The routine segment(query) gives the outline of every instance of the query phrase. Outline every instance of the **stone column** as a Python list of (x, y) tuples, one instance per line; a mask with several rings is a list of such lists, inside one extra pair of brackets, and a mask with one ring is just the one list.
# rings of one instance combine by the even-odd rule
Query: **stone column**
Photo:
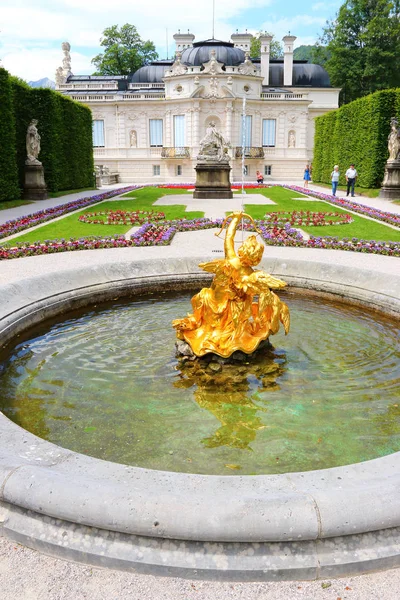
[(283, 86), (291, 86), (293, 83), (293, 44), (296, 39), (296, 36), (287, 35), (282, 38), (284, 45), (284, 77)]

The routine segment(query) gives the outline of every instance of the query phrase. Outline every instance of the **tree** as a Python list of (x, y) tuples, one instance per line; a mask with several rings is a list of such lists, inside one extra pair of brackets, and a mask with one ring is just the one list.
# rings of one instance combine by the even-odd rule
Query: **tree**
[(274, 59), (282, 57), (283, 53), (283, 48), (280, 42), (274, 39), (274, 35), (267, 32), (258, 31), (255, 35), (251, 41), (250, 52), (250, 57), (260, 57), (261, 51), (261, 47), (260, 36), (265, 35), (271, 35), (273, 39), (272, 40), (270, 46), (270, 58)]
[(136, 27), (127, 23), (121, 27), (114, 25), (104, 30), (99, 44), (105, 48), (104, 53), (99, 54), (93, 58), (91, 62), (96, 66), (96, 70), (95, 75), (129, 75), (147, 63), (158, 58), (154, 43), (148, 40), (143, 41), (137, 31)]
[(336, 20), (327, 23), (319, 40), (320, 44), (326, 44), (330, 57), (325, 64), (333, 86), (342, 87), (342, 103), (347, 103), (355, 99), (369, 94), (378, 90), (396, 87), (400, 85), (400, 71), (398, 67), (400, 59), (400, 0), (346, 0), (339, 10)]

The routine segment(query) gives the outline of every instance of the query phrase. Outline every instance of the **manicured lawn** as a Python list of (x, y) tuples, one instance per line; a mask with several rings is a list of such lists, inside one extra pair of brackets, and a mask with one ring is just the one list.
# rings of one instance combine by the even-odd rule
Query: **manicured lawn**
[(159, 198), (166, 195), (179, 193), (183, 190), (172, 190), (152, 188), (143, 188), (125, 195), (126, 200), (109, 201), (94, 205), (62, 219), (43, 226), (29, 233), (23, 233), (12, 241), (3, 243), (6, 245), (11, 245), (25, 241), (32, 242), (59, 239), (66, 239), (93, 236), (110, 236), (116, 234), (125, 234), (133, 225), (107, 225), (83, 223), (78, 220), (80, 214), (111, 210), (124, 210), (128, 211), (143, 210), (163, 212), (167, 220), (183, 218), (188, 219), (193, 219), (205, 216), (203, 211), (185, 212), (186, 205), (156, 206), (151, 205)]
[[(248, 190), (249, 197), (252, 193), (261, 193), (275, 202), (275, 205), (257, 205), (245, 204), (245, 211), (256, 219), (263, 219), (267, 212), (285, 211), (302, 210), (316, 212), (348, 212), (322, 201), (308, 201), (294, 200), (293, 198), (300, 198), (302, 195), (294, 191), (276, 187), (270, 189)], [(381, 241), (400, 241), (400, 230), (396, 230), (374, 221), (369, 220), (352, 213), (353, 223), (344, 225), (338, 225), (315, 227), (302, 227), (302, 229), (310, 235), (316, 236), (336, 236), (341, 239), (355, 237), (361, 239)]]
[(11, 200), (13, 201), (8, 201), (0, 202), (0, 211), (2, 210), (6, 210), (12, 208), (21, 206), (26, 205), (32, 204), (34, 203), (29, 201), (23, 200)]

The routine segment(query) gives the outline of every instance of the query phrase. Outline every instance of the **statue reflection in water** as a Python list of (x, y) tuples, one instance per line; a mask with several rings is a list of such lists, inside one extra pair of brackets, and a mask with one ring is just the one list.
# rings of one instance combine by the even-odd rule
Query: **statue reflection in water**
[[(198, 405), (214, 415), (222, 425), (212, 435), (203, 439), (202, 443), (209, 448), (215, 448), (223, 446), (245, 450), (252, 450), (250, 445), (255, 439), (259, 431), (267, 427), (267, 419), (262, 416), (269, 410), (258, 395), (279, 390), (277, 379), (285, 373), (285, 353), (277, 353), (270, 344), (266, 342), (266, 347), (259, 349), (252, 358), (241, 356), (242, 361), (230, 364), (221, 364), (212, 359), (206, 358), (195, 361), (179, 360), (179, 380), (174, 383), (175, 387), (194, 388), (193, 396)], [(255, 378), (259, 386), (252, 392)]]

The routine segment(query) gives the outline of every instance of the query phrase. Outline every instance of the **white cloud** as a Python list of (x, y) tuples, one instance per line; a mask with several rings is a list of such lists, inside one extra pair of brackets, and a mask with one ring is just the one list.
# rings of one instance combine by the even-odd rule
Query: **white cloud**
[[(2, 60), (2, 64), (11, 74), (16, 75), (27, 81), (35, 81), (47, 76), (54, 81), (56, 68), (61, 65), (63, 56), (61, 50), (53, 49), (36, 49), (28, 51), (25, 49), (19, 49), (8, 53)], [(90, 58), (78, 53), (71, 52), (72, 65), (74, 73), (92, 73), (94, 69), (90, 62)]]
[[(33, 80), (46, 76), (53, 78), (55, 70), (62, 62), (61, 42), (70, 41), (72, 49), (72, 71), (77, 74), (94, 72), (90, 59), (101, 51), (100, 38), (104, 29), (114, 24), (134, 23), (143, 39), (154, 41), (162, 58), (166, 53), (166, 29), (168, 29), (169, 47), (169, 57), (173, 53), (175, 46), (172, 36), (179, 29), (183, 32), (189, 29), (196, 37), (196, 41), (212, 37), (212, 0), (206, 0), (189, 3), (185, 0), (130, 0), (38, 0), (33, 3), (28, 0), (13, 0), (12, 4), (1, 9), (0, 53), (4, 66), (14, 74), (29, 80)], [(289, 30), (300, 39), (308, 39), (312, 30), (326, 22), (323, 17), (311, 15), (301, 15), (288, 18), (271, 18), (270, 6), (276, 0), (250, 0), (246, 3), (241, 0), (218, 0), (215, 4), (215, 38), (228, 40), (237, 27), (242, 31), (247, 27), (250, 33), (264, 28), (273, 33), (280, 40)], [(285, 4), (281, 8), (286, 10), (286, 14), (290, 14), (290, 8)], [(245, 22), (250, 14), (251, 22)]]

